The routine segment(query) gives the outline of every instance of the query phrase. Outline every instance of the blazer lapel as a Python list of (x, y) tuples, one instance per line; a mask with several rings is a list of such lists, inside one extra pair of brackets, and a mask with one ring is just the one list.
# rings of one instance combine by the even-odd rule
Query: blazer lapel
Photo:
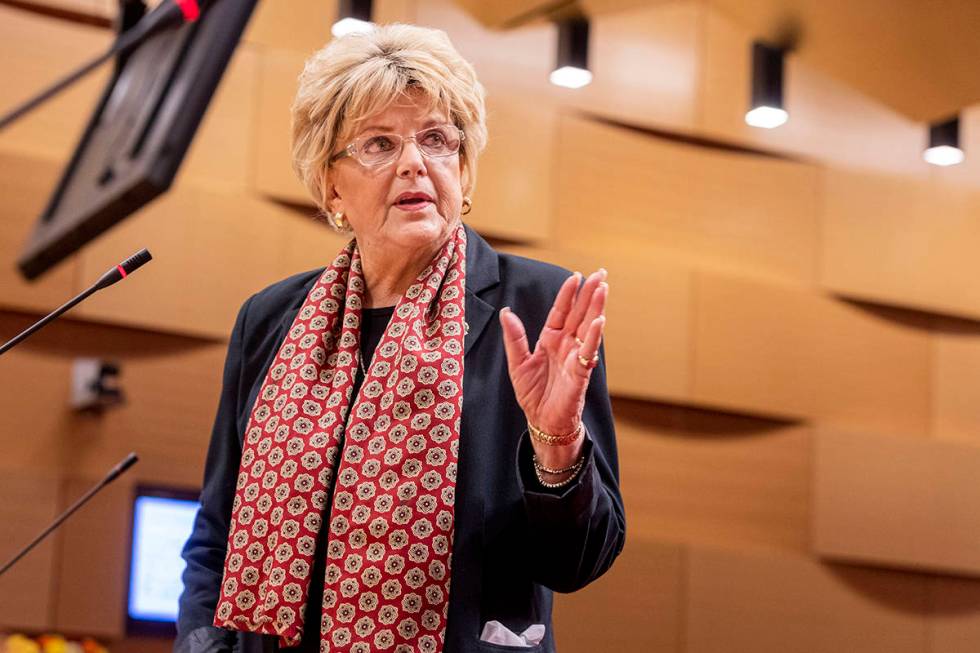
[(496, 308), (477, 295), (483, 291), (499, 283), (499, 268), (498, 255), (482, 237), (481, 237), (466, 224), (467, 245), (466, 289), (465, 296), (465, 319), (468, 329), (464, 336), (464, 356), (468, 353), (494, 316)]

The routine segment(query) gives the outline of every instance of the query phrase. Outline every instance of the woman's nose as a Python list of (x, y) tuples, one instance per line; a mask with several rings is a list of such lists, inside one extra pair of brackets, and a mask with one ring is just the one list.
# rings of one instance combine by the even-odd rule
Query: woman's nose
[(425, 160), (418, 145), (414, 139), (407, 139), (403, 144), (402, 150), (397, 161), (397, 173), (399, 177), (425, 175), (426, 173)]

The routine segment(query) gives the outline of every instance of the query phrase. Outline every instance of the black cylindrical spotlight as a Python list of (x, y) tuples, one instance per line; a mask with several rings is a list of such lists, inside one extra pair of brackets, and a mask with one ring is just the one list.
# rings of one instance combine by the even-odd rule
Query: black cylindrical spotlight
[(338, 19), (331, 28), (332, 33), (336, 38), (352, 33), (368, 31), (373, 29), (372, 16), (372, 0), (339, 0)]
[(755, 40), (752, 45), (752, 66), (750, 107), (745, 117), (746, 122), (752, 126), (764, 128), (773, 128), (784, 124), (788, 119), (788, 114), (785, 110), (783, 99), (784, 73), (784, 50)]
[(590, 83), (593, 78), (588, 65), (589, 34), (590, 28), (588, 19), (583, 16), (576, 16), (558, 21), (558, 48), (556, 66), (550, 76), (550, 80), (553, 84), (569, 88), (580, 88)]
[(926, 162), (939, 166), (947, 166), (959, 164), (965, 159), (965, 154), (960, 147), (960, 121), (958, 115), (949, 119), (931, 124), (929, 130), (929, 144), (923, 155)]

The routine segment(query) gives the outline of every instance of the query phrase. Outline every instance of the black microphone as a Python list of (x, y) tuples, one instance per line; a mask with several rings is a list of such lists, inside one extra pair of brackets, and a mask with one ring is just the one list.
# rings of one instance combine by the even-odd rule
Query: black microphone
[(107, 287), (125, 278), (131, 273), (152, 259), (151, 255), (148, 250), (144, 248), (122, 263), (110, 269), (91, 287), (54, 311), (0, 347), (0, 356), (31, 335), (97, 291)]
[(15, 556), (0, 568), (0, 577), (69, 517), (103, 488), (135, 464), (138, 460), (138, 456), (131, 452), (127, 457), (113, 468), (106, 477), (84, 495), (63, 513), (50, 525)]
[(164, 0), (148, 14), (144, 16), (134, 25), (122, 33), (111, 48), (53, 84), (40, 93), (24, 102), (0, 118), (0, 131), (35, 108), (91, 72), (103, 63), (116, 56), (124, 56), (150, 37), (160, 31), (175, 27), (187, 22), (197, 22), (204, 8), (210, 3), (194, 0)]

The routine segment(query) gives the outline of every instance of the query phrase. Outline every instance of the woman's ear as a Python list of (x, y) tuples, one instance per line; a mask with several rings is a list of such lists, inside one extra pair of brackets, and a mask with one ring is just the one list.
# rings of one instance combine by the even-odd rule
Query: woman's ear
[(322, 178), (323, 190), (323, 205), (330, 214), (336, 213), (342, 210), (342, 199), (330, 175), (324, 173)]

